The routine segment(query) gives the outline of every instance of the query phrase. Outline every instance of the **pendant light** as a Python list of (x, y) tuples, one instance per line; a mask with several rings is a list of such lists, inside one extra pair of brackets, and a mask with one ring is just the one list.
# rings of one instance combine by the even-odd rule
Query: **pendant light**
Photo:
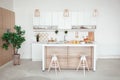
[(69, 10), (67, 9), (65, 9), (63, 15), (65, 17), (69, 17)]
[(93, 13), (93, 17), (99, 16), (98, 15), (98, 10), (96, 9), (94, 9)]
[(36, 17), (40, 17), (40, 13), (39, 9), (35, 9), (34, 16)]

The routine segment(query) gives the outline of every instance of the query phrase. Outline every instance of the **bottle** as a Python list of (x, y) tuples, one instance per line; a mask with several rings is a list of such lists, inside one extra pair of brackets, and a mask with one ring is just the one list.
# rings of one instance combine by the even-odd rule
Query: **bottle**
[(39, 42), (39, 34), (37, 34), (36, 37), (36, 41)]

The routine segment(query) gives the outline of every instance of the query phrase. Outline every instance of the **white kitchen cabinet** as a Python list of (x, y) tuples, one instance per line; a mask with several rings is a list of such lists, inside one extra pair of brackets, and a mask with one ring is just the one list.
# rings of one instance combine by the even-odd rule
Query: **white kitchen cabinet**
[(40, 17), (33, 17), (33, 25), (35, 26), (39, 26), (40, 24)]
[(42, 61), (42, 45), (37, 43), (33, 43), (32, 46), (32, 61)]
[(63, 16), (63, 12), (59, 12), (58, 15), (58, 28), (61, 29), (71, 29), (71, 25), (72, 19), (71, 21), (72, 16), (71, 18), (71, 13), (69, 13), (69, 17), (65, 17)]
[(51, 25), (55, 25), (58, 26), (59, 19), (58, 21), (59, 18), (58, 13), (59, 12), (53, 12), (52, 15), (51, 19), (52, 17), (51, 21), (52, 19)]
[(93, 21), (94, 17), (93, 17), (91, 12), (89, 11), (80, 11), (82, 12), (78, 12), (78, 25), (96, 25), (92, 23), (94, 22)]
[(80, 13), (76, 12), (72, 12), (71, 18), (72, 17), (71, 25), (78, 25), (79, 15), (78, 14)]
[[(63, 12), (42, 12), (40, 13), (40, 17), (33, 17), (33, 26), (37, 26), (39, 28), (40, 27), (41, 29), (41, 27), (46, 29), (48, 28), (44, 26), (57, 26), (59, 30), (60, 29), (70, 29), (73, 27), (71, 26), (84, 25), (96, 25), (96, 17), (93, 16), (91, 11), (78, 11), (76, 12), (69, 12), (69, 17), (65, 17), (63, 16)], [(49, 28), (50, 30), (50, 27)]]
[[(51, 15), (53, 14), (51, 12), (41, 12), (40, 17), (37, 17), (39, 20), (36, 20), (36, 17), (33, 18), (33, 26), (35, 26), (38, 23), (40, 24), (38, 26), (42, 25), (41, 26), (44, 26), (44, 25), (51, 25), (52, 21), (51, 21), (52, 16)], [(37, 21), (35, 22), (35, 20)], [(36, 24), (35, 23), (36, 23)]]

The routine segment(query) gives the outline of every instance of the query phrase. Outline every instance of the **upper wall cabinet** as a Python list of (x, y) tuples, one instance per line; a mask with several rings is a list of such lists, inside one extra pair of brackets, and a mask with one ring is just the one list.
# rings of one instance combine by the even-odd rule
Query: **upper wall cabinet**
[(59, 14), (58, 16), (59, 13), (53, 12), (41, 12), (40, 17), (33, 17), (33, 26), (34, 28), (38, 28), (45, 29), (49, 27), (50, 29), (50, 26), (57, 26), (58, 28), (59, 22), (59, 17), (58, 19)]
[(71, 16), (70, 14), (71, 18), (71, 22), (72, 20), (71, 24), (72, 26), (75, 25), (96, 25), (96, 18), (98, 17), (94, 17), (91, 12), (87, 11), (81, 12), (83, 11), (79, 12), (71, 12)]
[(40, 29), (58, 29), (56, 28), (61, 29), (70, 29), (73, 27), (71, 26), (86, 25), (96, 25), (96, 17), (92, 16), (92, 13), (90, 12), (86, 12), (88, 11), (84, 12), (80, 11), (82, 12), (69, 12), (69, 16), (65, 17), (63, 14), (63, 12), (41, 12), (39, 17), (33, 17), (33, 28)]

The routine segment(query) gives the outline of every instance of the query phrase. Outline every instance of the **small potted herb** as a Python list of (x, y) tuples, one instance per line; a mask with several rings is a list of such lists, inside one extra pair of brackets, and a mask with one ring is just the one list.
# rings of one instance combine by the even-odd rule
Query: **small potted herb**
[(58, 34), (59, 31), (57, 30), (55, 30), (55, 34)]
[(39, 42), (39, 34), (37, 34), (36, 37), (36, 41)]
[(63, 32), (66, 34), (69, 32), (67, 30)]

